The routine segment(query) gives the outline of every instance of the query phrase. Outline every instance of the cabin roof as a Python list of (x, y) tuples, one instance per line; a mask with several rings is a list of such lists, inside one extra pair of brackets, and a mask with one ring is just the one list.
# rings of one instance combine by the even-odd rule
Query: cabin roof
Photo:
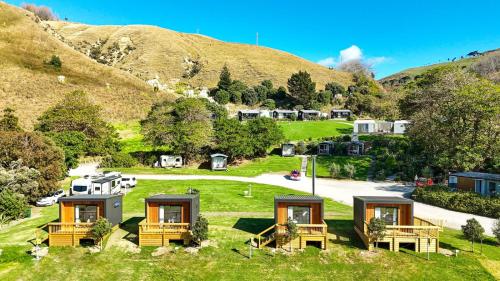
[(104, 200), (119, 197), (123, 196), (120, 194), (103, 194), (105, 195), (97, 194), (85, 194), (83, 195), (75, 195), (67, 197), (63, 197), (59, 198), (59, 201), (71, 201), (90, 200)]
[(356, 198), (367, 203), (396, 203), (409, 204), (413, 202), (412, 200), (400, 197), (392, 196), (354, 196), (354, 198)]
[(103, 183), (111, 181), (122, 177), (119, 175), (110, 175), (112, 176), (107, 176), (100, 178), (92, 180), (93, 183)]
[(314, 110), (300, 110), (301, 112), (306, 113), (322, 113), (320, 111)]
[(260, 110), (239, 110), (240, 113), (245, 114), (259, 114), (260, 112)]
[(324, 201), (322, 197), (317, 196), (313, 195), (276, 195), (275, 198), (275, 202), (322, 202)]
[(229, 156), (219, 153), (215, 153), (217, 154), (213, 154), (212, 153), (211, 158), (218, 157), (223, 157), (227, 158)]
[(146, 201), (187, 201), (199, 197), (199, 194), (159, 194), (146, 198)]
[(411, 122), (408, 120), (395, 120), (394, 123), (397, 124), (408, 124)]
[(273, 112), (284, 113), (295, 113), (298, 111), (290, 110), (280, 109), (277, 109), (273, 110)]
[(485, 173), (479, 172), (459, 172), (450, 174), (451, 176), (455, 176), (471, 178), (482, 179), (486, 179), (491, 180), (500, 181), (500, 174)]
[(349, 112), (350, 114), (351, 110), (345, 109), (344, 109), (332, 109), (332, 112)]
[(354, 122), (355, 124), (370, 123), (370, 124), (373, 123), (374, 125), (375, 121), (376, 120), (368, 119), (364, 119), (362, 120), (355, 120)]

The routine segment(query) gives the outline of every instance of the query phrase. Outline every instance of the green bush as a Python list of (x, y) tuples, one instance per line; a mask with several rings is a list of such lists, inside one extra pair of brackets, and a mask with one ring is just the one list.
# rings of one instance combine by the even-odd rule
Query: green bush
[(103, 158), (102, 162), (101, 163), (101, 167), (111, 168), (120, 167), (132, 167), (136, 165), (138, 163), (136, 159), (130, 155), (126, 153), (120, 152), (115, 152)]
[(23, 195), (15, 193), (9, 189), (5, 189), (0, 192), (0, 214), (8, 221), (19, 219), (23, 218), (26, 211), (29, 207), (26, 199)]
[(341, 173), (341, 169), (340, 165), (336, 163), (332, 163), (329, 169), (330, 175), (333, 178), (337, 178), (339, 177)]
[(200, 243), (200, 242), (208, 239), (208, 220), (202, 216), (200, 215), (197, 219), (192, 228), (192, 235), (193, 239), (196, 243)]
[(412, 198), (417, 201), (436, 206), (456, 211), (474, 214), (484, 216), (495, 218), (500, 218), (500, 198), (484, 197), (478, 194), (470, 192), (451, 192), (447, 186), (436, 186), (421, 188), (416, 188), (412, 194)]
[(97, 243), (101, 248), (102, 250), (102, 242), (104, 237), (112, 231), (112, 226), (110, 222), (105, 218), (100, 217), (95, 223), (92, 227), (92, 236), (96, 239)]
[(219, 89), (216, 94), (214, 98), (214, 100), (218, 103), (222, 105), (229, 103), (230, 99), (230, 93), (225, 90)]
[(48, 63), (50, 65), (57, 69), (60, 69), (62, 66), (62, 62), (58, 55), (53, 55)]

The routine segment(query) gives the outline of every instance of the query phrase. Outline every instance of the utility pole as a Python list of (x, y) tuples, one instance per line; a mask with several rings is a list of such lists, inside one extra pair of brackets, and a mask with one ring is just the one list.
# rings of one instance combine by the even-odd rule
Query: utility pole
[(259, 46), (259, 35), (257, 31), (256, 34), (256, 45)]
[(312, 155), (312, 194), (315, 195), (315, 186), (316, 170), (316, 156), (318, 155)]

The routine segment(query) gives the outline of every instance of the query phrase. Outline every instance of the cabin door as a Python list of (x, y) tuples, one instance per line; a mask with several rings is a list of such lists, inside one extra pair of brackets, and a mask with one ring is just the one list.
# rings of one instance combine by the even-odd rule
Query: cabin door
[(484, 194), (485, 193), (484, 190), (484, 184), (483, 180), (477, 179), (475, 181), (475, 192), (480, 194)]

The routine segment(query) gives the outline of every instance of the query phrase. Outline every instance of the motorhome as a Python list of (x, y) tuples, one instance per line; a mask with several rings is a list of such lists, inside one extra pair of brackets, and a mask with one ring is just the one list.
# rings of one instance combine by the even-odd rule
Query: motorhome
[(90, 176), (85, 176), (82, 178), (76, 179), (72, 181), (70, 191), (70, 195), (96, 194), (116, 194), (120, 192), (121, 186), (121, 173), (117, 172), (112, 172), (103, 174)]
[(181, 156), (163, 155), (161, 155), (160, 158), (160, 167), (165, 168), (181, 168), (183, 164), (183, 161)]

